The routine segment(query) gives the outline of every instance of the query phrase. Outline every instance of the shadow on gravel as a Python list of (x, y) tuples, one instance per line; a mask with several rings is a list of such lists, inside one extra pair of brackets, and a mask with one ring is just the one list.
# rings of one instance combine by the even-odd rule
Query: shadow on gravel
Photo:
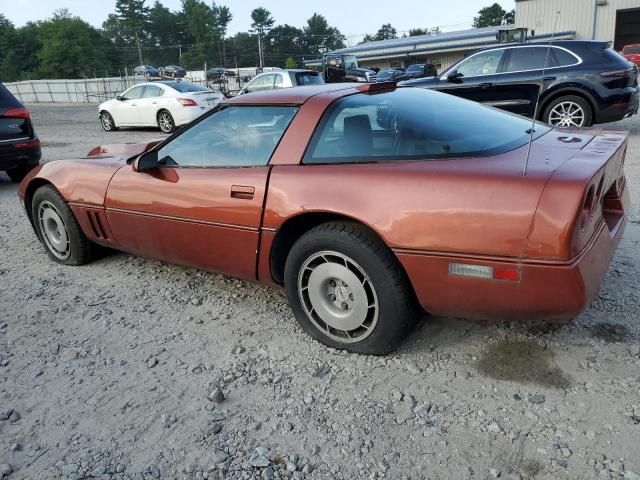
[(592, 336), (608, 343), (621, 343), (631, 339), (631, 336), (629, 330), (626, 326), (617, 324), (607, 323), (599, 323), (586, 326), (587, 329)]
[(553, 361), (554, 355), (552, 351), (540, 345), (535, 340), (521, 339), (517, 340), (509, 339), (504, 339), (495, 344), (489, 346), (481, 355), (476, 364), (477, 369), (483, 374), (496, 379), (524, 383), (534, 384), (552, 388), (566, 388), (571, 382), (569, 376), (557, 367)]

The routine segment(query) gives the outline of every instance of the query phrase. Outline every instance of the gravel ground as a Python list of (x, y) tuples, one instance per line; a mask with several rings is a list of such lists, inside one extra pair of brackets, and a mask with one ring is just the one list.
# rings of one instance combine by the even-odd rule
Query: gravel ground
[[(47, 259), (17, 202), (15, 185), (0, 177), (0, 476), (15, 479), (247, 479), (251, 478), (334, 479), (640, 479), (640, 132), (639, 118), (619, 123), (633, 131), (626, 167), (635, 204), (625, 236), (607, 276), (600, 297), (577, 320), (566, 326), (539, 324), (484, 324), (445, 318), (425, 318), (398, 353), (381, 358), (335, 352), (311, 340), (297, 327), (281, 290), (115, 252), (86, 267), (62, 267)], [(161, 135), (153, 130), (103, 133), (98, 124), (95, 107), (32, 105), (31, 109), (47, 161), (86, 153), (95, 144), (155, 139)]]

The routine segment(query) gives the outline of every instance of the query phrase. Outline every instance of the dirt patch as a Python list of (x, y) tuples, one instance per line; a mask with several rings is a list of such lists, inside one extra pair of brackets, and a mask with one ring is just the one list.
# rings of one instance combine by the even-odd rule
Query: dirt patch
[(591, 325), (587, 327), (592, 336), (609, 343), (621, 343), (630, 338), (630, 334), (629, 330), (626, 326), (617, 324), (607, 323), (596, 323), (598, 324)]
[(496, 379), (527, 384), (534, 384), (552, 388), (566, 388), (571, 383), (568, 375), (556, 366), (553, 360), (554, 355), (551, 350), (542, 346), (535, 341), (526, 339), (505, 339), (489, 347), (482, 355), (478, 361), (476, 366), (482, 374)]

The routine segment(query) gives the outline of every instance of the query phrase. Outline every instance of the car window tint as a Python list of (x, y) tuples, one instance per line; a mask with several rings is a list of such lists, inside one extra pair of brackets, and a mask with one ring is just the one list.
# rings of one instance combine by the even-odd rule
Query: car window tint
[(496, 73), (504, 52), (504, 48), (499, 50), (493, 50), (477, 54), (463, 61), (457, 68), (456, 71), (466, 77), (472, 77), (492, 74)]
[(146, 86), (144, 90), (143, 97), (146, 98), (152, 98), (162, 96), (163, 92), (163, 91), (160, 87), (156, 86)]
[(296, 85), (317, 85), (325, 83), (319, 73), (315, 72), (297, 72), (295, 75), (296, 81)]
[(195, 167), (227, 167), (260, 166), (266, 165), (286, 129), (297, 111), (297, 107), (285, 106), (232, 106), (223, 109), (202, 120), (172, 140), (158, 151), (158, 157), (161, 163), (170, 166)]
[(125, 93), (124, 96), (125, 98), (130, 100), (135, 99), (137, 99), (141, 97), (144, 89), (144, 86), (136, 86)]
[(546, 47), (523, 47), (521, 48), (514, 48), (510, 49), (507, 64), (504, 70), (506, 72), (514, 72), (547, 68), (557, 66), (556, 59), (553, 54), (553, 50)]
[(167, 82), (164, 84), (170, 87), (179, 92), (184, 93), (206, 91), (210, 90), (209, 89), (201, 85), (190, 82), (178, 81), (173, 82)]
[[(401, 88), (394, 91), (372, 95), (358, 94), (345, 97), (335, 102), (324, 115), (304, 158), (304, 163), (351, 163), (460, 157), (494, 155), (508, 151), (526, 144), (529, 138), (527, 131), (531, 126), (530, 120), (459, 98), (424, 89)], [(551, 128), (542, 124), (536, 124), (536, 136), (548, 132)]]
[(574, 55), (563, 49), (559, 48), (553, 48), (552, 50), (555, 57), (559, 66), (565, 66), (574, 65), (578, 63), (578, 59)]

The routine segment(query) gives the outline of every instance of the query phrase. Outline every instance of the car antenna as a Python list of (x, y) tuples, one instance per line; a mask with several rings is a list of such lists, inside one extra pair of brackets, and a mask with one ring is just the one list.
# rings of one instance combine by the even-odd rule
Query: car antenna
[(545, 60), (542, 71), (542, 76), (540, 86), (536, 100), (531, 126), (527, 133), (529, 133), (529, 139), (526, 157), (523, 168), (522, 175), (526, 177), (531, 150), (536, 120), (538, 114), (539, 102), (542, 91), (544, 87), (544, 78), (551, 50), (551, 45), (554, 39), (558, 21), (561, 12), (557, 11), (553, 29), (548, 45)]

